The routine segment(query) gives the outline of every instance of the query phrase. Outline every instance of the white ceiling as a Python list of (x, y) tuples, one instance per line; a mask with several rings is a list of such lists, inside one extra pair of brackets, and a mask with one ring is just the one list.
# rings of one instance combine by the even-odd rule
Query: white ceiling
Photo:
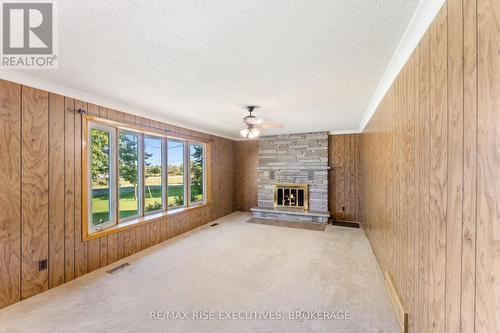
[(58, 70), (29, 70), (22, 74), (118, 103), (137, 114), (238, 139), (238, 126), (244, 114), (243, 105), (253, 103), (261, 105), (256, 115), (284, 125), (280, 130), (266, 130), (266, 134), (329, 130), (333, 132), (355, 131), (359, 128), (373, 95), (417, 8), (420, 0), (239, 0), (124, 1), (120, 0), (58, 1), (59, 65)]

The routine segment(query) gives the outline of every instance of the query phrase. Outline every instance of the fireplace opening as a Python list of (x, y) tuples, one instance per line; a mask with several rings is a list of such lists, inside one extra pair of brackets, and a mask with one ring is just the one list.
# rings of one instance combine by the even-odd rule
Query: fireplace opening
[(301, 209), (308, 210), (308, 184), (279, 184), (274, 186), (274, 208), (297, 208)]

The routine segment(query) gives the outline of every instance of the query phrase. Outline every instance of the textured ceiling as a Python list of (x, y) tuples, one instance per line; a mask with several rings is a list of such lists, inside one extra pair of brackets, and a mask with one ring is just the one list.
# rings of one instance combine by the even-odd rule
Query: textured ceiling
[(136, 113), (237, 139), (239, 120), (244, 116), (243, 105), (253, 103), (260, 105), (257, 115), (284, 125), (280, 130), (267, 130), (266, 134), (329, 130), (334, 132), (357, 130), (372, 96), (418, 5), (419, 0), (268, 0), (236, 1), (224, 0), (140, 1), (58, 0), (59, 70), (37, 70), (23, 71), (28, 75), (126, 105)]

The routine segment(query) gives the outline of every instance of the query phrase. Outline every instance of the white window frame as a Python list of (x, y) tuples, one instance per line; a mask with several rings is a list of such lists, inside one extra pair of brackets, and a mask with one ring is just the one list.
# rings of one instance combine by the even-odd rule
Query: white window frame
[[(116, 218), (117, 206), (116, 190), (117, 186), (116, 167), (116, 143), (117, 131), (115, 127), (105, 125), (89, 121), (87, 129), (88, 146), (87, 167), (88, 172), (87, 176), (88, 200), (87, 210), (88, 222), (88, 230), (89, 234), (103, 230), (117, 224), (118, 222)], [(94, 226), (93, 224), (92, 203), (93, 196), (92, 191), (92, 144), (91, 146), (92, 138), (92, 131), (93, 129), (104, 131), (110, 133), (110, 165), (109, 184), (110, 188), (109, 207), (110, 221)]]
[[(188, 148), (187, 152), (188, 166), (188, 186), (189, 190), (188, 195), (189, 206), (193, 207), (206, 204), (206, 148), (206, 144), (201, 142), (193, 141), (187, 141)], [(203, 151), (202, 158), (202, 189), (203, 187), (202, 196), (202, 200), (193, 202), (191, 199), (190, 191), (191, 187), (191, 179), (190, 170), (191, 166), (190, 161), (191, 156), (190, 149), (192, 145), (201, 146)]]
[[(143, 176), (143, 185), (142, 190), (143, 194), (143, 198), (144, 216), (151, 214), (157, 213), (166, 210), (167, 204), (166, 202), (167, 198), (167, 187), (168, 189), (167, 180), (167, 171), (168, 167), (166, 162), (166, 158), (167, 152), (166, 145), (167, 143), (164, 137), (157, 136), (149, 134), (143, 134), (143, 159), (142, 161), (144, 173)], [(160, 140), (161, 144), (161, 169), (162, 189), (162, 208), (152, 211), (146, 213), (145, 197), (146, 199), (146, 188), (145, 181), (146, 183), (145, 174), (146, 169), (145, 160), (145, 152), (146, 147), (145, 142), (146, 138)]]
[[(186, 166), (186, 148), (187, 140), (182, 139), (173, 137), (167, 137), (165, 150), (167, 151), (166, 156), (167, 154), (167, 205), (167, 210), (172, 210), (184, 208), (188, 207), (188, 201), (186, 201), (187, 196), (188, 192), (187, 190), (188, 184), (186, 176), (187, 172), (186, 171), (188, 170)], [(174, 206), (168, 207), (168, 152), (168, 140), (175, 141), (183, 144), (183, 149), (183, 194), (184, 198), (183, 201), (183, 205)]]
[[(129, 220), (138, 218), (144, 216), (144, 205), (143, 188), (144, 178), (143, 165), (144, 161), (143, 148), (143, 133), (138, 132), (131, 130), (118, 129), (116, 141), (116, 149), (117, 153), (116, 160), (117, 167), (116, 180), (116, 200), (117, 212), (118, 224)], [(119, 170), (119, 140), (120, 134), (136, 135), (138, 138), (138, 188), (138, 214), (126, 217), (120, 219), (119, 186), (120, 173)]]

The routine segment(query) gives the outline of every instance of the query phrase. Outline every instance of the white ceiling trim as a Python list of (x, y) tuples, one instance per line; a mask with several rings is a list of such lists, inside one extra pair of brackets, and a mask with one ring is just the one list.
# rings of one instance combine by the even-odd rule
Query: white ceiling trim
[(361, 133), (364, 129), (373, 115), (395, 79), (417, 46), (435, 17), (443, 5), (446, 0), (421, 0), (411, 20), (409, 25), (402, 38), (384, 74), (376, 89), (374, 94), (363, 117), (357, 132)]
[(153, 112), (141, 110), (139, 113), (136, 108), (135, 108), (107, 99), (76, 89), (74, 89), (28, 75), (14, 71), (0, 69), (0, 79), (9, 81), (46, 91), (100, 106), (146, 118), (175, 126), (232, 140), (236, 140), (232, 137), (198, 128), (191, 126), (187, 126), (181, 123), (169, 121), (165, 116), (158, 115)]

